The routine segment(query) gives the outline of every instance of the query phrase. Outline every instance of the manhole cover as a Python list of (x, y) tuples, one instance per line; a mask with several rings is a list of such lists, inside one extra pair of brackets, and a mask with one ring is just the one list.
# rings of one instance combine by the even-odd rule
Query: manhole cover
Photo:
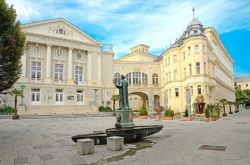
[(236, 122), (236, 124), (247, 124), (247, 122)]
[(225, 151), (227, 147), (225, 146), (219, 146), (207, 145), (203, 145), (198, 148), (201, 150), (208, 150), (221, 151)]

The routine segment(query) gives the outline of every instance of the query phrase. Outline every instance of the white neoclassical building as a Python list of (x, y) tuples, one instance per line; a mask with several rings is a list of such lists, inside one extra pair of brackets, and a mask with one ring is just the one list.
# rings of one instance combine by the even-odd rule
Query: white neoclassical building
[[(96, 113), (97, 108), (96, 104), (106, 103), (111, 97), (113, 90), (112, 74), (113, 56), (112, 45), (108, 51), (102, 51), (103, 45), (79, 29), (63, 18), (62, 18), (30, 23), (22, 25), (22, 30), (25, 34), (27, 43), (22, 59), (23, 68), (21, 77), (15, 86), (15, 87), (24, 89), (24, 98), (19, 100), (20, 104), (23, 104), (20, 109), (19, 113), (44, 115), (59, 114), (84, 113)], [(11, 105), (13, 102), (11, 97), (9, 97), (8, 101)]]
[[(44, 115), (59, 114), (86, 113), (97, 113), (97, 105), (110, 103), (112, 94), (118, 93), (113, 84), (118, 82), (122, 74), (126, 76), (129, 84), (129, 99), (130, 107), (135, 110), (140, 108), (144, 105), (148, 110), (152, 111), (159, 106), (170, 107), (176, 112), (184, 112), (186, 108), (191, 112), (193, 103), (198, 103), (204, 105), (218, 102), (220, 99), (235, 100), (234, 85), (233, 60), (221, 41), (218, 34), (215, 29), (211, 27), (205, 28), (197, 18), (193, 18), (182, 35), (166, 50), (160, 56), (156, 56), (149, 53), (149, 46), (142, 44), (137, 45), (131, 48), (131, 53), (119, 59), (113, 60), (114, 53), (111, 45), (108, 51), (103, 51), (103, 45), (83, 32), (73, 25), (64, 19), (55, 19), (22, 25), (22, 30), (26, 34), (27, 46), (22, 57), (23, 70), (22, 76), (14, 87), (23, 88), (25, 97), (23, 99), (19, 99), (20, 107), (19, 113)], [(8, 100), (9, 104), (13, 104), (13, 98), (7, 99), (5, 94), (3, 99)], [(198, 113), (204, 113), (204, 106), (199, 109)]]

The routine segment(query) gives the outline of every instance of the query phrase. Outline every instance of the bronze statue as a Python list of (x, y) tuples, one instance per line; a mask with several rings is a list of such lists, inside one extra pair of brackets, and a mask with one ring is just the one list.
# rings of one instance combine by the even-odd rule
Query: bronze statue
[(127, 110), (129, 109), (128, 94), (128, 83), (125, 76), (123, 75), (121, 75), (120, 83), (119, 84), (115, 84), (115, 85), (119, 90), (119, 109), (122, 110)]

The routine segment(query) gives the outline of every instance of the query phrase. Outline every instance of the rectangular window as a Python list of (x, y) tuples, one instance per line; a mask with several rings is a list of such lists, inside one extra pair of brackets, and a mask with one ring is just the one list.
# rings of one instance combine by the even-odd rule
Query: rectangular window
[(192, 76), (192, 64), (189, 64), (189, 75)]
[(198, 85), (197, 88), (197, 92), (199, 96), (202, 92), (201, 87), (201, 85)]
[(177, 88), (175, 88), (175, 96), (178, 97), (179, 97), (179, 89)]
[(166, 73), (166, 82), (168, 82), (168, 73)]
[(82, 103), (83, 101), (83, 91), (81, 90), (77, 90), (77, 102), (78, 102)]
[(177, 61), (177, 55), (173, 55), (173, 63), (176, 63)]
[(200, 62), (196, 62), (196, 74), (200, 74)]
[(55, 90), (56, 96), (56, 97), (55, 101), (59, 103), (62, 103), (63, 101), (63, 90), (61, 89), (57, 89)]
[(188, 50), (188, 55), (190, 55), (191, 51), (191, 47), (189, 45)]
[(31, 101), (34, 102), (39, 102), (40, 100), (40, 89), (32, 89), (31, 96)]
[(169, 70), (168, 76), (169, 76), (168, 80), (170, 83), (171, 79), (171, 72)]
[(40, 80), (41, 78), (41, 62), (35, 62), (33, 61), (31, 65), (31, 76), (32, 80)]
[(190, 93), (192, 97), (193, 94), (193, 86), (190, 86)]
[(207, 74), (206, 67), (206, 62), (204, 62), (204, 74)]
[(248, 87), (248, 84), (246, 84), (246, 87)]
[(82, 84), (83, 82), (83, 67), (79, 66), (75, 66), (75, 82), (78, 84)]
[(177, 80), (178, 72), (177, 70), (174, 70), (174, 80)]
[(168, 57), (168, 65), (170, 65), (170, 57)]
[(55, 64), (54, 76), (54, 80), (57, 81), (63, 81), (63, 64)]
[(184, 78), (186, 78), (186, 68), (184, 68)]
[(185, 60), (186, 59), (185, 52), (183, 52), (183, 60)]
[(133, 84), (141, 84), (141, 72), (133, 72)]

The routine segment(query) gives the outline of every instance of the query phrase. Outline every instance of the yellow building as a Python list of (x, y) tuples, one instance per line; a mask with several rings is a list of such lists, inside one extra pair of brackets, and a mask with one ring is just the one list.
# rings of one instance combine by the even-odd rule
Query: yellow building
[[(114, 64), (115, 78), (120, 74), (123, 74), (127, 76), (130, 86), (130, 101), (133, 101), (133, 95), (139, 95), (151, 112), (158, 106), (170, 107), (176, 112), (184, 112), (187, 108), (192, 114), (193, 110), (192, 104), (198, 102), (206, 104), (218, 102), (220, 99), (224, 98), (231, 101), (235, 101), (234, 88), (233, 61), (232, 59), (223, 45), (215, 29), (211, 27), (205, 29), (203, 26), (196, 18), (194, 18), (188, 25), (185, 32), (160, 56), (156, 57), (148, 53), (149, 46), (141, 44), (131, 48), (131, 53), (127, 56), (115, 60)], [(203, 107), (202, 109), (196, 113), (203, 113)], [(133, 109), (138, 108), (132, 106)]]
[(250, 89), (250, 76), (245, 76), (247, 77), (241, 77), (235, 78), (235, 88), (238, 88), (243, 90), (248, 89)]

